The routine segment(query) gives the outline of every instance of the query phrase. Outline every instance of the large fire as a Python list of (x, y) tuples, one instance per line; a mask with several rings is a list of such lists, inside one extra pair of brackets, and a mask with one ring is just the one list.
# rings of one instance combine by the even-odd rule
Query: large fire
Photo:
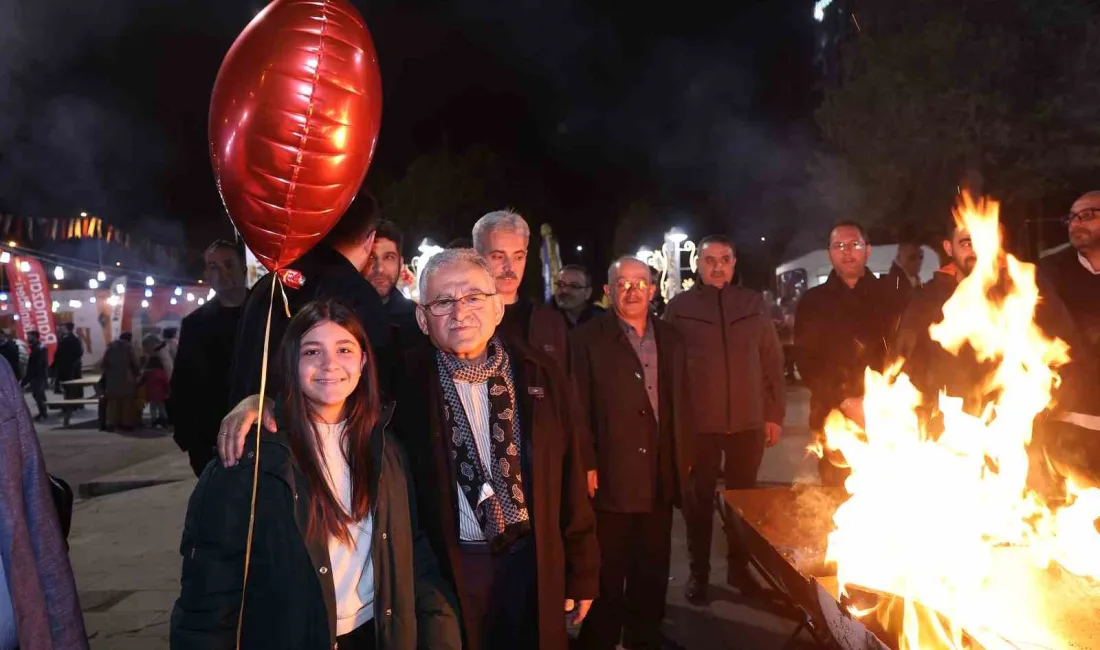
[(834, 411), (826, 421), (826, 447), (841, 451), (852, 471), (845, 485), (851, 497), (836, 511), (826, 559), (835, 562), (842, 591), (881, 595), (861, 616), (873, 615), (899, 637), (901, 650), (971, 647), (971, 640), (984, 647), (1066, 647), (1051, 621), (1065, 603), (1046, 583), (1095, 591), (1100, 574), (1100, 536), (1094, 523), (1100, 515), (1100, 490), (1067, 484), (1060, 498), (1042, 497), (1028, 487), (1029, 449), (1035, 418), (1050, 406), (1059, 378), (1056, 369), (1068, 360), (1068, 347), (1060, 340), (1047, 338), (1035, 324), (1034, 315), (1039, 298), (1034, 267), (1003, 252), (996, 201), (961, 199), (955, 219), (969, 230), (978, 264), (945, 305), (943, 321), (931, 327), (930, 334), (944, 349), (954, 353), (968, 343), (979, 359), (995, 366), (982, 393), (994, 396), (978, 416), (964, 411), (962, 399), (939, 395), (944, 431), (931, 437), (917, 412), (922, 396), (897, 366), (883, 374), (867, 371), (864, 402), (865, 426), (860, 426)]

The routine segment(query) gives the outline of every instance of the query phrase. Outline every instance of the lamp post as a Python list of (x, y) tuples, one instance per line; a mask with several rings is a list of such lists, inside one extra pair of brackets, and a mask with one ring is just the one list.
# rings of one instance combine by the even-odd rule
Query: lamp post
[(428, 239), (424, 239), (418, 248), (420, 254), (412, 258), (409, 263), (414, 279), (409, 289), (409, 298), (419, 303), (419, 282), (420, 274), (430, 258), (436, 254), (444, 250), (444, 248), (434, 244)]

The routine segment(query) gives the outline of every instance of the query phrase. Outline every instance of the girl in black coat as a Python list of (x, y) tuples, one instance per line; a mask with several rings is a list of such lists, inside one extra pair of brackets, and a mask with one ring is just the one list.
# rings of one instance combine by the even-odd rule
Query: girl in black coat
[[(380, 407), (371, 347), (354, 314), (337, 302), (307, 304), (289, 323), (280, 354), (285, 387), (278, 433), (264, 435), (258, 447), (253, 433), (241, 463), (227, 469), (214, 461), (207, 466), (189, 503), (181, 547), (183, 556), (182, 589), (171, 618), (171, 647), (175, 650), (233, 648), (279, 650), (460, 648), (460, 636), (453, 594), (441, 579), (429, 546), (417, 527), (414, 496), (402, 450), (386, 430), (393, 406)], [(249, 518), (253, 495), (253, 473), (259, 461), (254, 527), (249, 548)]]

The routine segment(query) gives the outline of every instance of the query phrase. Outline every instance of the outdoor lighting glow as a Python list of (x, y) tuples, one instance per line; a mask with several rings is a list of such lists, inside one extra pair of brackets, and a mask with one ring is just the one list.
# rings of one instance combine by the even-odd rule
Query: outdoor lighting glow
[(195, 297), (193, 293), (188, 292), (186, 296), (187, 302), (191, 302), (195, 301)]
[(30, 309), (32, 305), (31, 301), (27, 300), (29, 301), (25, 301), (25, 308)]
[(87, 217), (88, 215), (88, 213), (82, 211), (80, 214), (81, 217)]
[(88, 284), (89, 288), (92, 289), (98, 289), (99, 285), (99, 284), (98, 280), (94, 279), (89, 279)]
[(142, 308), (148, 308), (149, 304), (150, 303), (146, 300), (142, 300), (141, 305)]
[(79, 309), (82, 305), (81, 301), (73, 299), (75, 300), (69, 300), (68, 305), (70, 308)]
[(13, 240), (9, 240), (7, 243), (9, 247), (17, 247), (17, 242), (16, 242)]
[(54, 270), (54, 274), (55, 278), (59, 281), (64, 280), (64, 269), (60, 266), (56, 266)]
[(183, 292), (181, 287), (177, 286), (174, 290), (174, 295), (177, 296), (181, 296)]
[(212, 287), (209, 291), (208, 295), (206, 297), (207, 301), (212, 299), (216, 296), (216, 292)]
[(203, 285), (203, 280), (201, 279), (200, 279), (196, 282), (201, 285), (202, 283)]
[(832, 0), (817, 0), (814, 5), (813, 12), (814, 19), (820, 22), (824, 21), (824, 11), (832, 2)]
[(20, 316), (18, 314), (14, 314), (13, 317), (13, 318), (15, 321), (19, 321), (20, 320)]
[(125, 287), (124, 285), (120, 283), (115, 286), (115, 290), (117, 294), (121, 294), (120, 295), (125, 293)]
[(115, 267), (119, 267), (121, 266), (121, 262), (120, 261), (116, 261), (115, 265), (117, 266)]
[(51, 306), (52, 308), (52, 312), (57, 312), (60, 306), (60, 303), (56, 301), (53, 301)]
[(8, 299), (8, 294), (6, 293), (0, 293), (0, 301), (7, 301)]
[(200, 306), (204, 305), (205, 301), (205, 299), (201, 298), (199, 298), (197, 302), (198, 305)]
[(443, 250), (443, 248), (436, 245), (426, 238), (422, 242), (418, 248), (419, 252), (430, 257), (431, 256)]
[(89, 303), (91, 304), (95, 304), (97, 303), (97, 299), (94, 295), (89, 298)]
[(147, 288), (144, 293), (145, 297), (147, 298), (152, 297), (152, 290)]
[(761, 242), (765, 242), (766, 240), (766, 238), (762, 236), (760, 239)]
[(680, 244), (688, 238), (687, 234), (684, 233), (676, 228), (674, 228), (666, 234), (666, 238), (670, 241), (676, 244)]
[(29, 262), (25, 261), (21, 261), (19, 265), (20, 270), (25, 273), (29, 272), (30, 270), (30, 266)]
[(0, 263), (5, 264), (9, 263), (11, 259), (10, 253), (5, 251), (0, 254)]
[(154, 283), (154, 278), (151, 276), (147, 276), (145, 280), (145, 284), (148, 286), (154, 286), (155, 282)]
[(59, 287), (59, 285), (55, 283), (52, 286), (53, 289), (58, 289)]
[(96, 278), (99, 282), (103, 282), (106, 281), (106, 276), (105, 272), (101, 271), (100, 270), (97, 274), (97, 278)]
[(645, 261), (652, 255), (652, 251), (647, 248), (642, 247), (638, 250), (635, 256), (637, 259)]
[(117, 305), (119, 301), (118, 297), (111, 295), (107, 300), (107, 304), (113, 307), (113, 306), (117, 306)]
[(576, 246), (576, 251), (578, 252), (582, 252), (583, 250), (583, 246), (579, 245)]
[(170, 301), (170, 304), (174, 306), (175, 305), (177, 305), (177, 299), (173, 297)]

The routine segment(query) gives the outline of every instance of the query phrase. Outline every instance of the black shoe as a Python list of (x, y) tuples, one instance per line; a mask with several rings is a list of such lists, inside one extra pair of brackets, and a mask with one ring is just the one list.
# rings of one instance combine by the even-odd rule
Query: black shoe
[(685, 600), (694, 605), (705, 605), (708, 601), (708, 578), (699, 576), (691, 575), (684, 589)]

